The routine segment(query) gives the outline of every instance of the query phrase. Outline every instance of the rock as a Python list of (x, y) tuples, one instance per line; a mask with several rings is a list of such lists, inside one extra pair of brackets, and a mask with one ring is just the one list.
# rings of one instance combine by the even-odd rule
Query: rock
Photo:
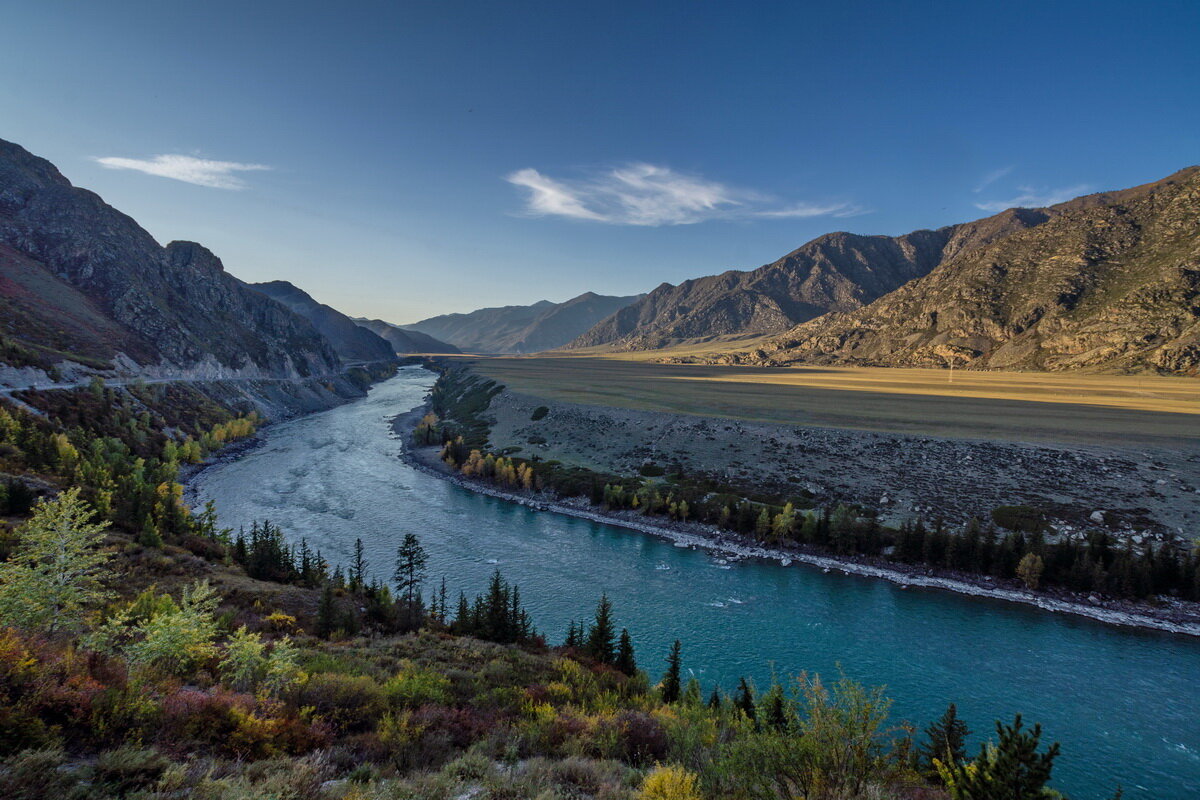
[(1090, 514), (1089, 519), (1093, 522), (1100, 524), (1103, 524), (1105, 521), (1105, 512), (1101, 510), (1095, 510)]

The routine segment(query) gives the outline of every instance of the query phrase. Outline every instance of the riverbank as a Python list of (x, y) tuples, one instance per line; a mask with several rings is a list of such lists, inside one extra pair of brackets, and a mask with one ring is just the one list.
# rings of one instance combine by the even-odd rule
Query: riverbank
[(437, 447), (417, 448), (411, 444), (411, 431), (429, 408), (424, 404), (391, 419), (392, 435), (401, 441), (401, 458), (411, 467), (475, 493), (540, 510), (624, 528), (671, 541), (675, 546), (704, 550), (726, 560), (759, 559), (775, 561), (787, 567), (794, 563), (847, 574), (887, 580), (904, 588), (933, 589), (1033, 606), (1048, 611), (1085, 617), (1109, 624), (1151, 629), (1200, 638), (1200, 612), (1180, 603), (1158, 606), (1093, 596), (1094, 600), (1067, 592), (1031, 591), (993, 579), (968, 576), (859, 557), (837, 557), (805, 551), (800, 548), (767, 548), (749, 539), (708, 524), (651, 519), (635, 511), (611, 511), (593, 505), (585, 498), (559, 498), (542, 493), (506, 491), (479, 480), (466, 478), (440, 461)]

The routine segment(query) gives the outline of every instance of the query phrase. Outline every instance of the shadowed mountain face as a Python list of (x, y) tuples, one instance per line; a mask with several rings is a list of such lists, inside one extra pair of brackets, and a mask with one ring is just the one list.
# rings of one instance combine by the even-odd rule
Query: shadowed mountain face
[(571, 347), (606, 345), (635, 350), (660, 348), (680, 341), (776, 333), (831, 311), (848, 312), (863, 306), (915, 278), (923, 276), (948, 257), (1045, 221), (1045, 213), (1016, 209), (976, 223), (915, 232), (898, 237), (865, 236), (841, 232), (821, 236), (775, 262), (751, 271), (728, 271), (719, 275), (687, 281), (677, 286), (663, 284), (649, 294), (606, 319), (571, 343)]
[(1045, 216), (1043, 223), (952, 254), (928, 274), (851, 313), (831, 314), (795, 327), (763, 349), (742, 359), (763, 363), (798, 362), (922, 366), (1049, 370), (1075, 369), (1148, 370), (1195, 375), (1200, 368), (1200, 168), (1191, 167), (1158, 182), (1126, 190), (1086, 196), (1035, 213)]
[(412, 330), (407, 330), (382, 320), (371, 320), (355, 317), (356, 324), (386, 340), (395, 353), (455, 354), (462, 352), (457, 348), (426, 334)]
[(604, 296), (589, 292), (562, 303), (543, 301), (527, 306), (512, 306), (480, 309), (470, 313), (442, 315), (403, 326), (407, 330), (422, 332), (454, 345), (465, 352), (488, 353), (532, 353), (562, 347), (611, 314), (637, 300), (639, 296), (623, 297)]
[(333, 346), (339, 357), (346, 361), (360, 361), (365, 362), (393, 360), (396, 353), (390, 344), (378, 335), (358, 325), (349, 317), (326, 305), (319, 303), (309, 295), (289, 282), (278, 280), (269, 282), (250, 284), (253, 289), (284, 305), (309, 321), (318, 332)]
[(331, 374), (341, 369), (337, 354), (307, 321), (225, 273), (220, 260), (199, 244), (175, 241), (163, 248), (132, 219), (107, 205), (95, 193), (72, 186), (49, 161), (34, 156), (16, 144), (0, 140), (0, 310), (6, 362), (14, 366), (75, 360), (103, 367), (121, 354), (141, 366), (188, 370), (213, 377), (240, 376), (294, 377)]

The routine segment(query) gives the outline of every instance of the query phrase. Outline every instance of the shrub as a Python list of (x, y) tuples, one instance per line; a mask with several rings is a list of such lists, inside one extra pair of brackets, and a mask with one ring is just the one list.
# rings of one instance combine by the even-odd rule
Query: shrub
[(451, 684), (449, 679), (434, 671), (420, 668), (409, 660), (403, 665), (401, 670), (384, 684), (383, 691), (390, 705), (394, 707), (415, 708), (427, 704), (449, 704), (451, 700)]
[(649, 477), (656, 477), (663, 476), (666, 471), (664, 467), (653, 464), (644, 464), (639, 468), (639, 472), (642, 476)]
[(697, 776), (677, 765), (656, 766), (647, 776), (638, 797), (642, 800), (703, 800), (699, 791)]
[(76, 781), (70, 773), (60, 770), (66, 761), (62, 750), (52, 749), (27, 750), (0, 761), (0, 796), (8, 800), (40, 800), (64, 797)]
[(309, 676), (298, 692), (298, 705), (303, 706), (312, 706), (317, 713), (337, 730), (345, 732), (358, 732), (372, 729), (383, 713), (387, 705), (384, 692), (374, 680), (366, 676), (357, 676), (332, 673), (319, 673)]
[(999, 506), (992, 510), (992, 519), (999, 526), (1014, 531), (1033, 533), (1044, 532), (1047, 528), (1047, 519), (1043, 511), (1034, 507), (1019, 505)]
[(535, 408), (530, 417), (531, 421), (538, 421), (547, 416), (550, 410), (548, 407), (543, 405)]
[(106, 792), (118, 797), (123, 797), (132, 792), (151, 787), (165, 772), (170, 762), (157, 751), (129, 746), (122, 747), (101, 753), (93, 770), (93, 780), (103, 787)]

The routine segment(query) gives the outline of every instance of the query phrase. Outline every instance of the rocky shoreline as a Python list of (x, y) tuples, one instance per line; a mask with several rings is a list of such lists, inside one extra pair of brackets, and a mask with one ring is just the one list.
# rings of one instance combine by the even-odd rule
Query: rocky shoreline
[(1178, 603), (1157, 607), (1128, 601), (1085, 597), (1062, 591), (1030, 591), (1004, 581), (913, 567), (880, 560), (837, 557), (805, 551), (800, 548), (766, 548), (746, 538), (707, 524), (650, 519), (637, 512), (600, 510), (584, 498), (563, 499), (543, 493), (504, 491), (481, 481), (465, 478), (440, 462), (436, 448), (414, 448), (410, 442), (410, 432), (429, 408), (424, 404), (391, 419), (392, 434), (402, 442), (402, 459), (411, 467), (473, 492), (540, 510), (621, 527), (671, 541), (675, 546), (706, 550), (734, 561), (751, 558), (775, 561), (785, 566), (797, 563), (845, 574), (888, 580), (904, 588), (936, 589), (977, 597), (1031, 605), (1047, 611), (1081, 616), (1105, 623), (1200, 637), (1200, 612)]

